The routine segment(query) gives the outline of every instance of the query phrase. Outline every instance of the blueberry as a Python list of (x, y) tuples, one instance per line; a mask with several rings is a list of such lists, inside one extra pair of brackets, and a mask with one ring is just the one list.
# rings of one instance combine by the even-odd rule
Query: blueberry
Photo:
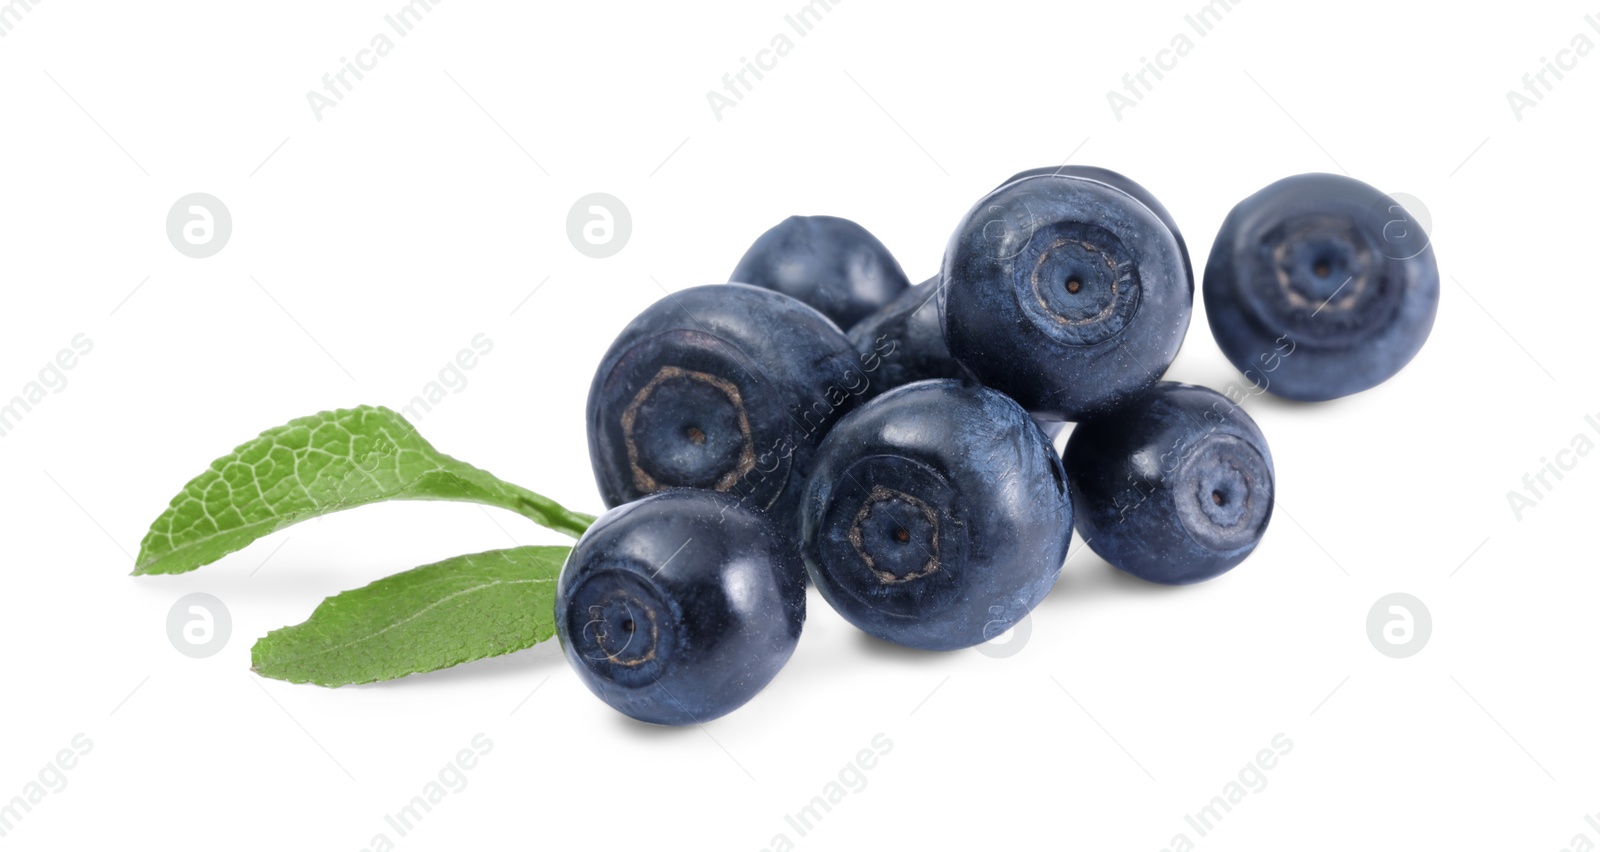
[[(940, 278), (936, 276), (913, 287), (851, 328), (848, 336), (862, 356), (863, 371), (867, 373), (871, 388), (865, 399), (912, 382), (943, 378), (973, 380), (972, 374), (951, 356), (945, 343), (937, 297)], [(1048, 439), (1053, 440), (1066, 427), (1063, 421), (1036, 420)]]
[(890, 302), (851, 327), (848, 336), (863, 357), (863, 367), (872, 383), (875, 393), (917, 381), (940, 378), (970, 378), (970, 374), (950, 354), (944, 340), (937, 301), (939, 278), (935, 277), (910, 288)]
[(1030, 169), (1017, 173), (1000, 185), (1002, 186), (1027, 177), (1057, 174), (1094, 180), (1125, 192), (1150, 209), (1172, 233), (1179, 247), (1191, 293), (1195, 284), (1192, 266), (1186, 244), (1179, 228), (1169, 212), (1154, 195), (1141, 185), (1120, 173), (1100, 167), (1077, 165), (1061, 165)]
[(751, 507), (775, 512), (785, 530), (793, 530), (793, 515), (812, 455), (826, 430), (866, 392), (869, 386), (850, 341), (827, 319), (797, 300), (768, 290), (735, 284), (698, 287), (668, 295), (647, 309), (622, 331), (602, 360), (588, 394), (587, 416), (591, 461), (604, 503), (613, 507), (669, 487), (697, 487), (733, 494)]
[(1050, 591), (1062, 566), (1071, 537), (1072, 507), (1059, 458), (1024, 410), (1005, 395), (974, 383), (945, 379), (914, 383), (886, 392), (843, 419), (823, 442), (801, 508), (801, 552), (814, 585), (844, 618), (865, 632), (907, 646), (933, 650), (962, 649), (997, 637), (1028, 613)]
[(771, 681), (795, 649), (805, 617), (805, 588), (798, 559), (764, 514), (745, 508), (729, 495), (694, 489), (665, 491), (606, 513), (591, 526), (571, 552), (556, 585), (555, 624), (565, 656), (586, 686), (614, 709), (641, 721), (667, 725), (699, 724), (740, 708)]
[(950, 240), (943, 265), (942, 312), (946, 341), (953, 356), (985, 383), (1008, 394), (1043, 420), (1076, 420), (1108, 411), (1137, 398), (1157, 381), (1177, 354), (1188, 325), (1193, 297), (1176, 237), (1149, 208), (1122, 190), (1097, 181), (1072, 176), (1036, 175), (1006, 184), (976, 203)]
[(1393, 199), (1365, 183), (1339, 175), (1307, 174), (1279, 180), (1239, 203), (1227, 216), (1216, 239), (1204, 274), (1203, 297), (1214, 338), (1231, 362), (1252, 381), (1274, 394), (1300, 401), (1330, 400), (1372, 388), (1396, 374), (1418, 353), (1432, 329), (1439, 298), (1439, 276), (1428, 237)]
[(1063, 459), (1077, 514), (1077, 531), (1094, 551), (1113, 566), (1150, 582), (1183, 585), (1212, 578), (1242, 562), (1257, 545), (1270, 519), (1275, 494), (1273, 462), (1265, 439), (1251, 417), (1220, 394), (1203, 387), (1162, 381), (1144, 398), (1111, 414), (1078, 424), (1067, 443)]
[(729, 280), (781, 292), (807, 303), (846, 330), (909, 288), (907, 276), (885, 246), (865, 228), (850, 220), (828, 216), (791, 216), (758, 237), (740, 260)]

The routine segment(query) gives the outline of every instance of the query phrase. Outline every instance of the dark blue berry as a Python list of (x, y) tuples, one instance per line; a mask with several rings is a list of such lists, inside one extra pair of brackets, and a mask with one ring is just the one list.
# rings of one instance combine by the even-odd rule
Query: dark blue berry
[(1150, 209), (1172, 233), (1179, 247), (1192, 294), (1194, 283), (1192, 265), (1185, 241), (1177, 224), (1169, 212), (1154, 195), (1141, 185), (1120, 173), (1104, 168), (1082, 165), (1061, 165), (1059, 166), (1034, 168), (1020, 172), (1005, 181), (1001, 186), (1028, 177), (1057, 174), (1094, 180), (1123, 191)]
[(829, 320), (797, 300), (772, 291), (741, 285), (713, 285), (672, 293), (647, 309), (625, 328), (603, 358), (589, 391), (587, 414), (591, 461), (605, 505), (614, 507), (668, 487), (695, 487), (733, 494), (748, 506), (773, 512), (785, 530), (792, 530), (793, 514), (815, 448), (828, 428), (871, 387), (850, 342)]
[(727, 494), (678, 488), (611, 510), (594, 523), (575, 546), (558, 578), (554, 621), (565, 656), (586, 686), (614, 709), (641, 721), (669, 725), (699, 724), (741, 707), (772, 680), (795, 649), (805, 617), (805, 589), (798, 557), (764, 514), (745, 508)]
[[(940, 320), (937, 295), (940, 279), (935, 277), (913, 287), (851, 328), (848, 336), (862, 356), (862, 367), (872, 385), (868, 398), (882, 392), (917, 381), (946, 378), (971, 380), (973, 375), (949, 354)], [(1038, 425), (1052, 441), (1065, 427), (1064, 421), (1038, 420)]]
[(1235, 206), (1222, 225), (1205, 270), (1203, 295), (1213, 335), (1230, 361), (1254, 383), (1275, 394), (1294, 400), (1323, 401), (1370, 389), (1396, 374), (1418, 353), (1432, 329), (1439, 298), (1439, 275), (1428, 238), (1396, 201), (1365, 183), (1339, 175), (1305, 174), (1275, 182)]
[(1076, 420), (1106, 412), (1135, 399), (1157, 381), (1178, 352), (1189, 321), (1193, 297), (1181, 250), (1171, 230), (1147, 206), (1121, 190), (1095, 180), (1046, 174), (1018, 179), (992, 192), (971, 209), (949, 242), (944, 260), (943, 319), (946, 341), (952, 355), (986, 384), (1007, 393), (1042, 420)]
[(792, 216), (760, 235), (740, 260), (729, 280), (781, 292), (807, 303), (846, 330), (909, 288), (908, 278), (886, 247), (866, 229), (851, 220), (828, 216)]
[(1077, 531), (1097, 554), (1117, 568), (1148, 581), (1167, 584), (1187, 584), (1213, 578), (1243, 561), (1257, 545), (1270, 519), (1275, 495), (1273, 462), (1265, 438), (1250, 417), (1221, 394), (1202, 387), (1162, 381), (1143, 398), (1111, 414), (1078, 424), (1067, 442), (1063, 460), (1077, 513)]
[(863, 357), (863, 369), (867, 371), (875, 393), (917, 381), (940, 378), (970, 378), (970, 374), (950, 354), (944, 340), (937, 301), (939, 278), (935, 277), (910, 288), (883, 307), (851, 327), (848, 336)]
[(1059, 458), (1026, 412), (1005, 395), (974, 383), (931, 379), (894, 389), (864, 405), (837, 425), (819, 451), (802, 507), (801, 549), (813, 583), (840, 615), (865, 632), (902, 645), (933, 650), (962, 649), (995, 638), (1027, 614), (1051, 590), (1064, 560), (1071, 537), (1072, 507)]

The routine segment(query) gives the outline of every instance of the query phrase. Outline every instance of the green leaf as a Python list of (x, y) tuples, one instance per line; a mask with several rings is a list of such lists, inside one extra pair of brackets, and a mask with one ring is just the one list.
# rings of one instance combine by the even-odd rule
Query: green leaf
[(386, 680), (524, 649), (554, 635), (553, 601), (557, 577), (570, 547), (522, 547), (461, 556), (406, 571), (324, 600), (305, 623), (269, 632), (252, 647), (253, 670), (266, 677), (330, 687)]
[(474, 502), (508, 509), (556, 531), (578, 538), (594, 519), (435, 450), (402, 416), (386, 408), (364, 406), (303, 417), (269, 430), (213, 462), (208, 470), (187, 483), (145, 535), (133, 574), (163, 574), (187, 572), (214, 561), (286, 526), (328, 513), (385, 500), (445, 500)]

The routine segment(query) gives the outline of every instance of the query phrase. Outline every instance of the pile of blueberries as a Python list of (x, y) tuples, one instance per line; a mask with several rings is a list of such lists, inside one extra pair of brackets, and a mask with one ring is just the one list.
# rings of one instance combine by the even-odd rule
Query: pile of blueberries
[[(555, 622), (566, 657), (590, 689), (619, 712), (655, 724), (693, 724), (730, 713), (768, 684), (794, 651), (804, 621), (808, 579), (840, 616), (877, 638), (924, 650), (954, 650), (994, 639), (1029, 613), (1057, 582), (1074, 530), (1108, 563), (1146, 581), (1180, 585), (1214, 578), (1247, 558), (1273, 514), (1274, 466), (1265, 438), (1235, 400), (1207, 388), (1159, 380), (1179, 351), (1193, 310), (1194, 277), (1184, 240), (1168, 211), (1143, 186), (1105, 169), (1067, 166), (1021, 172), (976, 202), (950, 237), (938, 276), (913, 287), (883, 244), (851, 220), (794, 216), (758, 237), (725, 283), (672, 293), (645, 310), (616, 338), (595, 374), (586, 409), (591, 460), (607, 511), (577, 543), (558, 580)], [(1221, 228), (1204, 271), (1203, 292), (1209, 324), (1223, 352), (1254, 386), (1296, 401), (1328, 400), (1371, 388), (1397, 373), (1419, 350), (1433, 326), (1440, 286), (1432, 249), (1397, 202), (1367, 184), (1342, 176), (1310, 174), (1280, 180), (1237, 204)], [(1068, 422), (1077, 423), (1059, 456), (1051, 443)]]

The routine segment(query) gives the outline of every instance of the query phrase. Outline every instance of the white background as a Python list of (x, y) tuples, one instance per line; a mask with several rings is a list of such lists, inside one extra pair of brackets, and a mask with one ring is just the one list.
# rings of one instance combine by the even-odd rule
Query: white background
[[(319, 122), (306, 99), (402, 2), (334, 3), (14, 3), (0, 47), (0, 319), (0, 402), (19, 392), (80, 332), (94, 348), (0, 443), (5, 552), (0, 601), (0, 802), (20, 793), (81, 732), (94, 746), (0, 842), (8, 848), (365, 848), (382, 832), (403, 849), (654, 847), (764, 849), (782, 834), (798, 848), (1003, 848), (1046, 838), (1066, 848), (1159, 850), (1183, 832), (1196, 848), (1568, 848), (1596, 811), (1594, 522), (1600, 459), (1584, 458), (1518, 519), (1505, 496), (1600, 418), (1594, 375), (1593, 151), (1600, 58), (1582, 57), (1519, 121), (1505, 95), (1580, 34), (1600, 42), (1580, 2), (1528, 4), (1438, 15), (1438, 5), (1240, 3), (1202, 38), (1183, 20), (1203, 3), (838, 4), (719, 121), (705, 96), (788, 25), (801, 0), (700, 4), (441, 3)], [(1014, 656), (913, 653), (864, 638), (816, 598), (794, 661), (753, 703), (706, 728), (656, 729), (629, 722), (589, 696), (549, 642), (527, 652), (383, 685), (332, 690), (259, 679), (248, 672), (250, 643), (336, 592), (460, 552), (563, 540), (507, 513), (433, 502), (367, 508), (288, 530), (187, 576), (129, 578), (139, 538), (184, 482), (238, 442), (295, 416), (358, 403), (404, 406), (479, 332), (495, 347), (418, 427), (438, 448), (583, 510), (597, 511), (581, 416), (592, 368), (616, 332), (664, 291), (723, 280), (754, 236), (791, 213), (850, 216), (884, 239), (915, 282), (935, 273), (946, 237), (970, 204), (1009, 173), (1065, 160), (1121, 170), (1157, 193), (1180, 223), (1200, 268), (1220, 221), (1234, 202), (1283, 175), (1342, 170), (1430, 210), (1444, 288), (1434, 335), (1409, 369), (1379, 389), (1325, 405), (1246, 404), (1269, 438), (1279, 474), (1277, 516), (1255, 556), (1227, 577), (1196, 587), (1166, 590), (1123, 578), (1090, 553), (1075, 555)], [(168, 208), (190, 191), (217, 195), (233, 214), (232, 240), (209, 260), (181, 256), (163, 232)], [(215, 594), (233, 614), (230, 644), (204, 661), (178, 654), (164, 633), (168, 608), (190, 591)], [(1417, 595), (1433, 614), (1432, 640), (1409, 660), (1379, 655), (1364, 631), (1372, 603), (1396, 590)], [(611, 259), (586, 258), (566, 238), (567, 209), (591, 191), (615, 194), (632, 211), (632, 240)], [(493, 748), (407, 837), (384, 823), (481, 732)], [(1281, 733), (1294, 747), (1206, 837), (1185, 823)], [(893, 746), (805, 837), (787, 822), (881, 733)], [(1198, 301), (1187, 344), (1167, 377), (1221, 387), (1240, 379), (1216, 349)], [(1135, 107), (1115, 116), (1105, 95), (1183, 31), (1195, 44)]]

